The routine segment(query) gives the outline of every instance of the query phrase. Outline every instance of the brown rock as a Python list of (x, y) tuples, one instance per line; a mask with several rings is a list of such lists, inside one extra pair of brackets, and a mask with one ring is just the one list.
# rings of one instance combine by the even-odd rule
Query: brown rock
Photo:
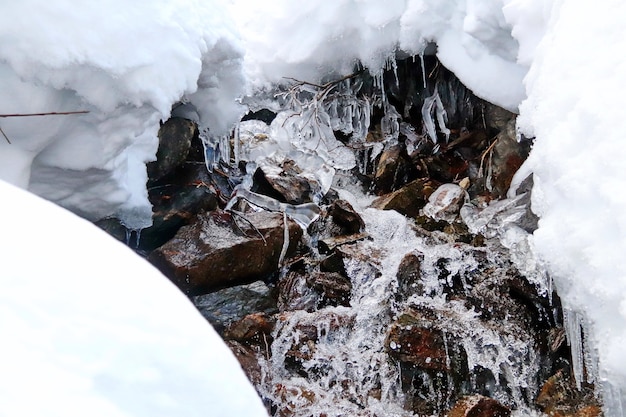
[(492, 192), (496, 198), (501, 198), (505, 196), (509, 188), (514, 175), (522, 164), (526, 159), (529, 153), (529, 146), (524, 142), (518, 142), (516, 138), (515, 125), (515, 120), (511, 120), (498, 135), (493, 149), (493, 153), (491, 162), (492, 172), (491, 184), (492, 188)]
[(370, 206), (382, 210), (395, 210), (404, 215), (411, 218), (415, 218), (419, 215), (419, 211), (426, 205), (428, 199), (438, 185), (438, 184), (429, 180), (421, 179), (413, 181), (396, 191), (378, 198)]
[(295, 205), (312, 202), (315, 192), (312, 181), (299, 175), (290, 164), (284, 170), (277, 173), (270, 173), (262, 168), (258, 168), (253, 177), (254, 184), (251, 191), (266, 195), (284, 203), (293, 204)]
[(183, 118), (173, 117), (165, 122), (160, 128), (158, 133), (159, 145), (156, 157), (156, 161), (150, 162), (147, 166), (148, 176), (151, 181), (157, 180), (171, 172), (185, 160), (191, 146), (191, 141), (198, 133), (198, 129), (195, 122)]
[(271, 335), (276, 321), (263, 313), (253, 313), (236, 322), (232, 323), (226, 330), (223, 337), (227, 340), (235, 340), (239, 342), (257, 345), (271, 343)]
[(344, 235), (347, 234), (355, 234), (363, 232), (365, 228), (365, 224), (361, 217), (347, 201), (343, 200), (336, 200), (329, 206), (328, 213), (332, 218), (333, 223), (340, 227), (340, 234)]
[(233, 353), (239, 362), (244, 372), (248, 378), (253, 384), (257, 385), (261, 383), (261, 369), (255, 348), (250, 347), (233, 340), (228, 340), (226, 343)]
[[(262, 212), (246, 214), (245, 220), (232, 218), (230, 214), (218, 211), (198, 216), (196, 222), (181, 228), (173, 239), (154, 251), (148, 259), (185, 292), (192, 295), (202, 294), (218, 288), (252, 281), (277, 270), (284, 239), (284, 229), (283, 216), (279, 213)], [(302, 234), (300, 227), (289, 219), (288, 224), (290, 240), (287, 255), (293, 253)]]
[(383, 151), (378, 162), (374, 176), (374, 186), (376, 193), (380, 195), (388, 193), (400, 187), (407, 182), (407, 179), (412, 168), (411, 164), (408, 162), (408, 158), (404, 156), (399, 145), (395, 145)]
[(450, 411), (447, 416), (450, 417), (507, 417), (511, 415), (511, 410), (492, 398), (486, 397), (479, 395), (472, 395), (460, 399)]
[(399, 287), (399, 294), (401, 294), (405, 299), (414, 294), (422, 295), (423, 291), (423, 285), (421, 282), (421, 277), (420, 268), (423, 257), (423, 255), (411, 252), (405, 255), (400, 264), (396, 275)]
[(546, 415), (557, 417), (597, 417), (602, 415), (601, 407), (594, 395), (593, 387), (588, 384), (583, 384), (580, 391), (577, 389), (576, 384), (573, 378), (569, 373), (562, 369), (552, 376), (545, 382), (540, 391), (536, 400), (536, 403)]
[(330, 306), (350, 306), (350, 295), (352, 287), (350, 279), (337, 273), (332, 273), (318, 272), (312, 274), (307, 277), (307, 283), (320, 294), (320, 301), (317, 307)]

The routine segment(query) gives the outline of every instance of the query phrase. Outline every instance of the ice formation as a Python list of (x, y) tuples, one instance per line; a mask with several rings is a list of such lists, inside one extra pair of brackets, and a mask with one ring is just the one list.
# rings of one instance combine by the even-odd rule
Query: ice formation
[(0, 190), (5, 199), (0, 224), (3, 234), (0, 250), (3, 254), (0, 277), (0, 331), (3, 335), (0, 359), (0, 414), (38, 416), (198, 416), (203, 415), (259, 417), (267, 415), (264, 407), (229, 349), (184, 295), (154, 268), (129, 249), (86, 221), (53, 204), (1, 181)]

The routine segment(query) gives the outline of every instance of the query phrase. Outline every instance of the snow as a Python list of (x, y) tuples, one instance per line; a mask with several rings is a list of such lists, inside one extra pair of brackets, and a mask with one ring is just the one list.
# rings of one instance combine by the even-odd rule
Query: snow
[(476, 94), (515, 112), (525, 95), (522, 80), (528, 68), (526, 63), (517, 63), (518, 42), (511, 33), (513, 29), (502, 11), (502, 0), (391, 0), (383, 2), (372, 0), (309, 1), (303, 4), (287, 0), (275, 0), (270, 7), (265, 3), (248, 0), (230, 0), (233, 8), (246, 52), (245, 70), (252, 87), (259, 89), (289, 77), (312, 82), (353, 72), (357, 61), (375, 73), (383, 68), (388, 59), (395, 57), (396, 52), (415, 54), (422, 53), (430, 42), (438, 43), (437, 56)]
[(127, 248), (88, 222), (53, 204), (1, 181), (0, 188), (4, 201), (0, 225), (3, 235), (0, 245), (2, 260), (0, 279), (0, 332), (3, 336), (0, 360), (0, 414), (31, 416), (222, 416), (267, 416), (264, 407), (231, 352), (187, 298), (154, 268)]
[(242, 112), (235, 100), (243, 91), (242, 54), (235, 28), (225, 6), (218, 1), (185, 0), (174, 2), (165, 0), (128, 2), (112, 0), (95, 4), (62, 0), (52, 3), (39, 0), (18, 1), (0, 5), (0, 114), (83, 111), (88, 114), (21, 118), (0, 118), (0, 126), (11, 142), (0, 140), (0, 178), (32, 191), (92, 220), (116, 214), (130, 229), (140, 229), (151, 224), (151, 208), (147, 198), (145, 163), (154, 159), (158, 144), (157, 133), (160, 119), (167, 119), (173, 104), (181, 99), (193, 102), (200, 111), (201, 124), (217, 134), (227, 131)]
[(626, 13), (626, 5), (618, 1), (607, 1), (601, 5), (584, 2), (558, 2), (546, 35), (540, 43), (526, 83), (529, 98), (522, 104), (518, 126), (525, 134), (537, 136), (528, 164), (534, 173), (533, 208), (542, 217), (532, 243), (547, 265), (566, 309), (571, 310), (574, 323), (571, 333), (580, 332), (576, 317), (582, 317), (588, 345), (586, 350), (589, 364), (598, 359), (601, 383), (612, 385), (612, 389), (605, 388), (606, 401), (614, 407), (610, 415), (615, 415), (621, 390), (621, 401), (626, 405), (626, 363), (624, 357), (626, 342), (626, 266), (622, 260), (626, 251), (626, 196), (624, 192), (623, 162), (626, 157), (623, 136), (625, 127), (622, 112), (623, 93), (626, 89), (624, 57), (618, 52), (626, 49), (626, 29), (622, 23)]

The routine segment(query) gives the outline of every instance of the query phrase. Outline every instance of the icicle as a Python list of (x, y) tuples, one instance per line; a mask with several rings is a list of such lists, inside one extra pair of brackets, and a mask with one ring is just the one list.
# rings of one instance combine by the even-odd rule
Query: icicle
[(419, 54), (421, 66), (422, 77), (423, 81), (423, 86), (425, 90), (427, 88), (426, 79), (425, 69), (424, 56), (424, 50), (422, 50)]
[[(131, 248), (135, 249), (139, 248), (140, 242), (141, 230), (143, 229), (133, 229), (125, 228), (125, 244)], [(133, 234), (135, 235), (134, 245), (133, 243)]]
[(240, 146), (241, 146), (240, 139), (240, 125), (238, 122), (235, 127), (234, 134), (233, 142), (234, 158), (234, 163), (235, 167), (238, 167), (240, 160), (240, 151), (241, 153)]
[(581, 333), (582, 319), (580, 314), (564, 306), (563, 311), (564, 325), (572, 356), (572, 367), (577, 389), (580, 390), (584, 375), (584, 355), (582, 343), (582, 337)]
[(436, 87), (432, 96), (426, 98), (422, 107), (422, 115), (424, 126), (428, 135), (431, 139), (433, 143), (437, 143), (436, 127), (433, 118), (433, 112), (435, 113), (440, 130), (446, 137), (446, 142), (447, 142), (451, 131), (446, 126), (447, 118), (447, 114), (444, 107)]
[(287, 213), (283, 212), (284, 233), (283, 237), (284, 239), (283, 243), (278, 262), (279, 267), (282, 267), (287, 251), (289, 247), (290, 239), (289, 232), (289, 228), (287, 218)]

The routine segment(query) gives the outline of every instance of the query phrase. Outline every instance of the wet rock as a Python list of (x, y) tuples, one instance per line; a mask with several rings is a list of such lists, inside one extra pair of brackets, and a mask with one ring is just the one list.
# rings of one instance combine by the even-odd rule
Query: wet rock
[(380, 156), (374, 176), (374, 187), (376, 194), (380, 195), (388, 193), (406, 184), (411, 176), (414, 169), (408, 160), (406, 154), (398, 144), (383, 151)]
[(170, 173), (178, 166), (184, 162), (187, 157), (193, 137), (198, 135), (197, 123), (187, 119), (177, 117), (173, 117), (166, 121), (160, 128), (158, 133), (159, 145), (155, 161), (147, 164), (148, 177), (150, 181), (155, 181)]
[(352, 235), (331, 237), (318, 240), (318, 248), (321, 254), (328, 254), (332, 252), (337, 248), (343, 245), (350, 244), (364, 239), (368, 237), (368, 233), (360, 233)]
[(316, 291), (317, 291), (320, 296), (318, 303), (317, 308), (328, 306), (350, 306), (350, 295), (352, 287), (350, 279), (337, 273), (319, 272), (308, 275), (306, 280), (308, 285)]
[[(192, 295), (198, 295), (223, 287), (247, 282), (261, 278), (277, 270), (278, 264), (284, 241), (284, 230), (283, 215), (279, 213), (262, 212), (252, 213), (241, 217), (218, 211), (198, 216), (195, 222), (180, 229), (174, 238), (150, 254), (149, 260), (186, 293)], [(289, 241), (287, 255), (293, 254), (302, 235), (302, 230), (294, 221), (288, 220)]]
[(404, 215), (411, 218), (415, 218), (419, 215), (419, 211), (425, 206), (429, 198), (436, 188), (438, 184), (429, 180), (423, 179), (418, 179), (408, 184), (396, 191), (378, 198), (372, 202), (371, 207), (383, 210), (395, 210)]
[(254, 313), (248, 315), (241, 319), (233, 323), (224, 331), (224, 340), (233, 340), (250, 345), (257, 345), (265, 347), (273, 340), (271, 335), (275, 325), (275, 319), (265, 313)]
[(479, 395), (472, 395), (460, 399), (450, 411), (447, 415), (449, 417), (509, 417), (511, 413), (511, 410), (492, 398)]
[(281, 312), (288, 311), (302, 310), (310, 312), (314, 311), (317, 307), (320, 297), (319, 293), (315, 291), (308, 285), (305, 272), (296, 270), (288, 273), (283, 277), (279, 279), (277, 287), (278, 289), (278, 307)]
[(511, 120), (497, 136), (492, 155), (491, 164), (492, 177), (491, 182), (492, 193), (494, 197), (499, 198), (505, 197), (514, 175), (528, 156), (530, 149), (530, 143), (527, 141), (518, 142), (516, 137), (515, 124), (515, 120)]
[(452, 222), (458, 218), (460, 210), (465, 201), (467, 193), (464, 188), (456, 184), (443, 184), (432, 193), (428, 199), (428, 203), (423, 207), (424, 214), (436, 220), (443, 220), (448, 222)]
[(139, 242), (139, 248), (150, 251), (162, 245), (174, 236), (181, 227), (193, 221), (198, 213), (218, 209), (218, 199), (214, 188), (211, 183), (211, 178), (203, 163), (192, 163), (188, 162), (183, 164), (170, 175), (163, 178), (148, 188), (149, 198), (153, 206), (153, 225), (141, 231), (141, 238)]
[(267, 286), (263, 281), (256, 281), (250, 284), (230, 287), (210, 293), (198, 296), (192, 298), (192, 301), (201, 313), (213, 326), (220, 333), (233, 322), (240, 320), (249, 315), (255, 313), (273, 314), (278, 311), (277, 304), (277, 296), (274, 291)]
[(256, 170), (253, 176), (253, 184), (251, 191), (271, 197), (281, 202), (295, 205), (312, 202), (315, 194), (319, 186), (313, 180), (300, 176), (300, 172), (292, 164), (286, 163), (289, 167), (284, 167), (283, 170), (274, 172), (270, 167), (261, 167)]
[(594, 395), (593, 385), (584, 384), (579, 391), (573, 378), (567, 370), (561, 369), (547, 380), (542, 387), (536, 399), (536, 403), (545, 414), (556, 417), (597, 417), (602, 415), (600, 404)]
[(358, 235), (365, 229), (365, 225), (361, 217), (347, 201), (339, 199), (329, 205), (326, 209), (322, 211), (319, 218), (309, 226), (308, 233), (320, 240), (338, 238), (348, 235)]
[(329, 206), (328, 211), (333, 223), (339, 227), (338, 235), (357, 234), (363, 232), (365, 228), (365, 224), (362, 218), (355, 210), (350, 203), (344, 200), (336, 200)]
[(405, 255), (400, 264), (396, 275), (399, 288), (398, 293), (403, 300), (415, 294), (422, 295), (424, 291), (424, 286), (421, 280), (421, 274), (420, 269), (423, 255), (413, 252), (412, 252)]
[(234, 340), (227, 340), (226, 343), (239, 362), (244, 372), (248, 378), (253, 384), (257, 385), (261, 383), (262, 377), (261, 367), (257, 357), (258, 353), (259, 355), (258, 349), (243, 344)]
[(422, 369), (441, 371), (448, 371), (448, 363), (449, 359), (444, 340), (444, 336), (442, 331), (436, 328), (432, 327), (430, 323), (416, 311), (410, 310), (403, 313), (391, 326), (385, 344), (388, 351), (391, 356), (403, 362), (410, 363)]

